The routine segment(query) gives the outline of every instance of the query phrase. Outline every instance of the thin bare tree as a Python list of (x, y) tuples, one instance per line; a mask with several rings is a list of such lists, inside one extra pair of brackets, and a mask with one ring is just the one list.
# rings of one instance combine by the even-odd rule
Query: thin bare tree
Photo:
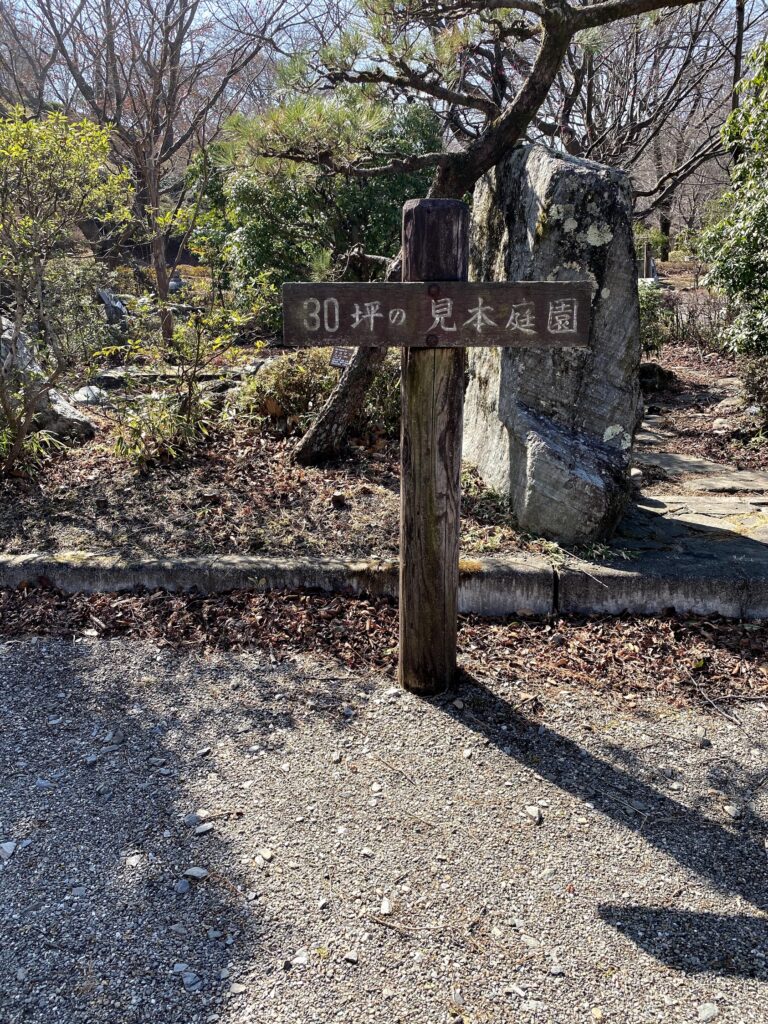
[[(267, 71), (271, 49), (287, 38), (308, 4), (301, 0), (225, 0), (212, 6), (195, 0), (19, 0), (14, 10), (5, 9), (5, 20), (17, 29), (21, 25), (48, 54), (44, 85), (38, 96), (38, 105), (52, 104), (111, 128), (117, 158), (132, 167), (135, 178), (137, 214), (145, 229), (159, 299), (166, 304), (169, 294), (167, 244), (175, 213), (184, 201), (184, 172), (193, 153), (216, 138), (226, 118), (256, 89), (255, 80)], [(162, 317), (166, 337), (171, 333), (170, 315)]]

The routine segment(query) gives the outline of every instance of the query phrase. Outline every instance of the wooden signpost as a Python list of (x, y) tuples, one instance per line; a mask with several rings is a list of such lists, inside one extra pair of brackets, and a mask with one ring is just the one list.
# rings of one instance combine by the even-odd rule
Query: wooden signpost
[(423, 695), (439, 693), (450, 685), (455, 677), (459, 571), (460, 484), (465, 348), (473, 346), (506, 346), (538, 348), (588, 347), (591, 288), (589, 282), (532, 282), (468, 283), (469, 209), (456, 200), (412, 200), (403, 209), (402, 283), (287, 283), (282, 287), (285, 346), (402, 347), (401, 508), (400, 547), (400, 684)]

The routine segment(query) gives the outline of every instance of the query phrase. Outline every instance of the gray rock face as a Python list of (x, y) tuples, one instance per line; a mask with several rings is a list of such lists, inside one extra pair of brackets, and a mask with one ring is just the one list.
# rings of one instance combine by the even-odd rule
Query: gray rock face
[(629, 496), (629, 464), (632, 442), (642, 408), (638, 377), (640, 357), (638, 300), (629, 185), (624, 174), (597, 164), (554, 153), (539, 145), (519, 147), (477, 186), (474, 201), (471, 275), (474, 280), (589, 280), (593, 287), (590, 349), (574, 350), (475, 349), (469, 356), (470, 381), (465, 404), (464, 457), (476, 465), (485, 483), (509, 497), (521, 528), (567, 543), (583, 542), (611, 535)]
[[(63, 440), (82, 442), (92, 439), (95, 435), (95, 425), (80, 412), (57, 389), (50, 389), (40, 397), (34, 421), (34, 429), (48, 431)], [(14, 341), (13, 324), (8, 320), (0, 316), (0, 373), (14, 374), (21, 379), (35, 375), (43, 375), (31, 345), (25, 335), (19, 335)]]

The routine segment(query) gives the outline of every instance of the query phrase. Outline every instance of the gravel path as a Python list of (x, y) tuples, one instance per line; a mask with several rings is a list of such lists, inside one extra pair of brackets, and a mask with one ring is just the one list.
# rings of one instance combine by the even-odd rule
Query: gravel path
[(527, 700), (513, 680), (470, 681), (449, 698), (429, 703), (399, 692), (386, 679), (355, 674), (318, 657), (277, 667), (263, 654), (181, 655), (147, 642), (80, 640), (15, 641), (0, 646), (0, 1022), (47, 1024), (248, 1024), (559, 1022), (768, 1022), (768, 909), (766, 705), (756, 702), (709, 717), (644, 700), (632, 709), (622, 698), (565, 691)]

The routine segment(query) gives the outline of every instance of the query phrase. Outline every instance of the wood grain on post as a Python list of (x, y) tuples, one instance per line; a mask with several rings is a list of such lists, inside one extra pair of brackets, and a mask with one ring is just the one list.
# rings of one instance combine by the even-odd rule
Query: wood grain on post
[[(404, 348), (402, 358), (401, 498), (399, 611), (400, 617), (399, 681), (406, 689), (425, 695), (440, 693), (452, 684), (456, 673), (456, 656), (460, 519), (460, 481), (465, 353), (463, 349)], [(469, 209), (459, 200), (412, 200), (403, 207), (403, 281), (463, 281), (468, 277)]]

